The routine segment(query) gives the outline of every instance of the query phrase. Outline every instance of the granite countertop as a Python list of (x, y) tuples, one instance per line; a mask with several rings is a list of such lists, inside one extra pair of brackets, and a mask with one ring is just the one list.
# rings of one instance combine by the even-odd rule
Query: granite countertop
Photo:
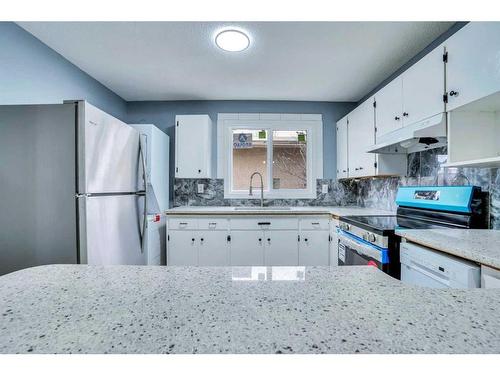
[(396, 234), (410, 241), (444, 252), (488, 266), (500, 269), (500, 230), (476, 229), (406, 229), (404, 230), (396, 230)]
[(385, 210), (355, 206), (294, 206), (289, 209), (284, 210), (279, 207), (275, 209), (271, 206), (265, 207), (261, 210), (257, 207), (249, 207), (215, 206), (184, 206), (172, 208), (166, 211), (166, 215), (267, 215), (307, 215), (324, 214), (331, 215), (335, 217), (359, 215), (375, 216), (382, 215), (395, 215), (394, 212)]
[(449, 289), (431, 289), (406, 286), (372, 267), (272, 267), (202, 268), (186, 267), (52, 265), (23, 270), (0, 277), (0, 353), (9, 353), (500, 353), (500, 291), (492, 289), (459, 290)]

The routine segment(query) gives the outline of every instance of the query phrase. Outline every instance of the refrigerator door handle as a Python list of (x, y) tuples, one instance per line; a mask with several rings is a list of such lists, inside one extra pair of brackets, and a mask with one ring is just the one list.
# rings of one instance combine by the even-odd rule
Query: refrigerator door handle
[(141, 133), (139, 141), (139, 151), (141, 159), (142, 165), (143, 173), (144, 193), (139, 195), (144, 195), (143, 218), (142, 233), (140, 233), (141, 247), (141, 253), (144, 253), (145, 243), (147, 232), (147, 189), (148, 191), (147, 182), (147, 165), (145, 153), (145, 145), (147, 141), (147, 136)]

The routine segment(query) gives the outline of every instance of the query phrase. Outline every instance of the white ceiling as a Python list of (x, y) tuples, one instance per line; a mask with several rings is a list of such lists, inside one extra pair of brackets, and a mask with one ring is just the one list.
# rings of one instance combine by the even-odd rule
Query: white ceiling
[[(292, 100), (327, 101), (357, 101), (452, 25), (448, 22), (239, 22), (232, 23), (213, 22), (19, 22), (19, 25), (126, 100)], [(213, 42), (214, 33), (227, 26), (239, 26), (250, 33), (251, 47), (242, 52), (230, 53), (218, 49)]]

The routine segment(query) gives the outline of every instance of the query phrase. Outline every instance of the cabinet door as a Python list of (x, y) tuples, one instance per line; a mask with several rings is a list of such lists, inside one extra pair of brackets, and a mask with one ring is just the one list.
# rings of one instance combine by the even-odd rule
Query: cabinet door
[(375, 154), (367, 153), (367, 148), (375, 143), (374, 113), (373, 98), (364, 102), (350, 113), (349, 118), (348, 145), (349, 177), (358, 177), (375, 175)]
[(440, 46), (435, 49), (416, 63), (403, 74), (403, 114), (402, 118), (404, 126), (423, 120), (439, 113), (445, 112), (443, 97), (445, 86), (444, 82), (445, 72), (443, 59), (444, 47)]
[(196, 234), (199, 241), (199, 247), (198, 264), (201, 266), (229, 266), (229, 249), (228, 232), (224, 231), (200, 231)]
[(329, 239), (330, 235), (329, 231), (320, 230), (322, 231), (302, 231), (300, 235), (301, 237), (299, 252), (299, 265), (304, 266), (329, 266), (329, 255), (330, 243)]
[(168, 255), (167, 260), (167, 265), (178, 266), (198, 266), (198, 242), (196, 239), (196, 232), (186, 231), (169, 231), (168, 235), (167, 248)]
[(375, 94), (376, 105), (375, 114), (376, 118), (375, 122), (377, 131), (376, 130), (377, 142), (380, 137), (402, 127), (403, 98), (402, 85), (402, 78), (399, 76)]
[(344, 178), (348, 178), (348, 119), (349, 118), (345, 117), (337, 122), (337, 159), (337, 179)]
[(265, 266), (298, 266), (298, 231), (264, 231), (266, 245), (265, 250)]
[(448, 39), (445, 44), (448, 55), (448, 61), (446, 69), (446, 77), (448, 97), (447, 111), (449, 111), (494, 93), (500, 91), (500, 71), (499, 66), (500, 44), (500, 22), (471, 22)]
[(230, 264), (233, 266), (264, 266), (264, 231), (245, 231), (237, 230), (231, 232), (230, 259)]
[(211, 177), (209, 167), (210, 163), (211, 131), (210, 127), (211, 123), (207, 115), (186, 115), (186, 116), (176, 116), (176, 141), (175, 148), (176, 178), (206, 178)]

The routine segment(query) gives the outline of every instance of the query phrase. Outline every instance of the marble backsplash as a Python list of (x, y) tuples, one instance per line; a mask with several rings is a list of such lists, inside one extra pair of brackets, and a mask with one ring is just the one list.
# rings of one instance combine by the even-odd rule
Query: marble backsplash
[[(408, 159), (408, 173), (406, 177), (395, 177), (336, 180), (322, 179), (317, 179), (317, 197), (313, 199), (279, 199), (265, 200), (265, 204), (271, 206), (341, 206), (356, 205), (367, 207), (384, 209), (392, 211), (396, 210), (395, 198), (398, 186), (424, 186), (475, 185), (480, 186), (487, 195), (490, 223), (490, 228), (500, 229), (500, 171), (496, 168), (446, 168), (442, 166), (447, 160), (447, 151), (446, 147), (409, 154)], [(175, 179), (173, 207), (182, 206), (255, 206), (260, 204), (259, 199), (224, 199), (224, 179)], [(205, 193), (201, 194), (197, 193), (197, 183), (205, 184)], [(328, 193), (321, 193), (323, 184), (329, 184)]]

